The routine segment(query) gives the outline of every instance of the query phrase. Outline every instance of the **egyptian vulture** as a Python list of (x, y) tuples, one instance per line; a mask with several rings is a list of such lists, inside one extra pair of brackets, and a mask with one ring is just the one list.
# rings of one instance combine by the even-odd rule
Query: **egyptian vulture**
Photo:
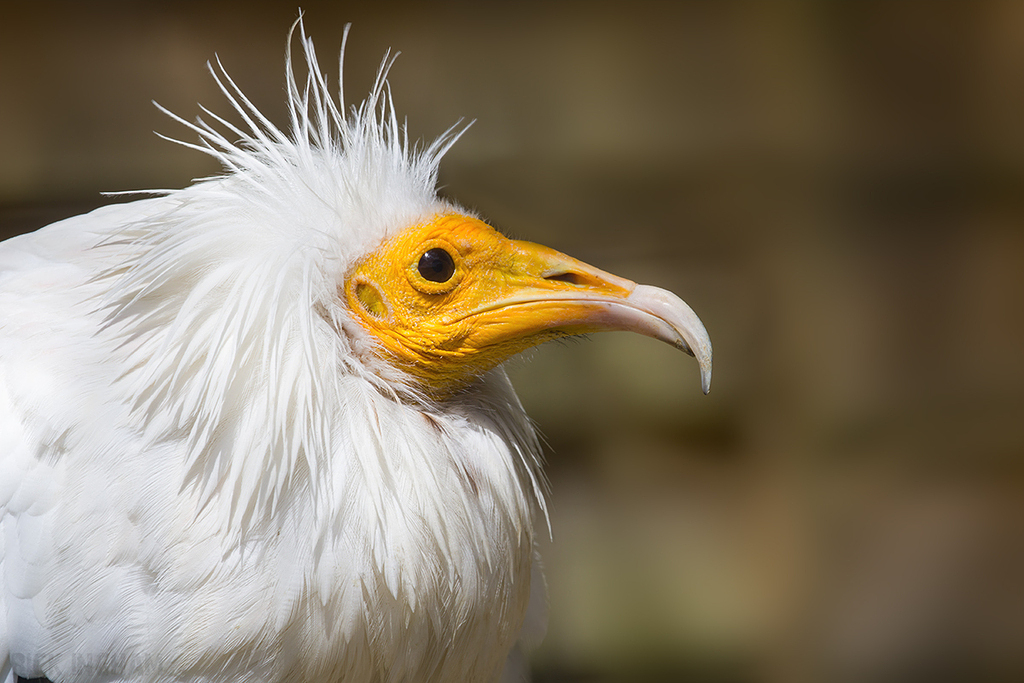
[(0, 243), (0, 683), (44, 677), (54, 682), (489, 682), (510, 676), (528, 606), (544, 608), (535, 567), (535, 534), (546, 512), (537, 438), (500, 364), (511, 356), (546, 340), (603, 330), (634, 330), (696, 355), (707, 392), (713, 355), (706, 330), (688, 305), (669, 292), (614, 276), (543, 246), (506, 238), (471, 212), (436, 195), (438, 163), (460, 133), (452, 128), (429, 145), (410, 144), (394, 111), (386, 79), (391, 60), (386, 58), (368, 98), (355, 108), (333, 100), (309, 39), (298, 31), (308, 77), (294, 76), (290, 46), (286, 72), (290, 121), (280, 129), (261, 115), (220, 66), (210, 69), (240, 120), (238, 126), (212, 113), (187, 125), (201, 141), (193, 146), (220, 161), (225, 172), (187, 187), (101, 208)]

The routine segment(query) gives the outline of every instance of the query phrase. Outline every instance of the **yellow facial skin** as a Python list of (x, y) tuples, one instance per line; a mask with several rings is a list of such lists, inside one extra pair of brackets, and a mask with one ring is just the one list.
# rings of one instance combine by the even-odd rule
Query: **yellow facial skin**
[[(344, 284), (347, 303), (361, 324), (376, 338), (381, 348), (398, 366), (423, 382), (429, 394), (447, 394), (516, 353), (554, 337), (588, 332), (586, 303), (570, 297), (585, 287), (623, 298), (632, 291), (632, 282), (603, 273), (548, 248), (525, 242), (511, 241), (478, 219), (451, 213), (410, 228), (385, 242), (357, 265)], [(425, 253), (439, 247), (451, 256), (455, 272), (444, 283), (427, 280), (419, 271), (419, 261)]]
[[(679, 337), (677, 326), (658, 311), (634, 301), (636, 284), (534, 243), (510, 240), (476, 218), (453, 213), (441, 215), (392, 237), (355, 265), (344, 283), (344, 298), (355, 318), (377, 341), (380, 354), (419, 382), (421, 390), (433, 397), (451, 396), (480, 375), (520, 351), (553, 338), (610, 329), (628, 329), (662, 339), (690, 352), (691, 336)], [(708, 382), (710, 374), (710, 345), (707, 341)], [(675, 296), (657, 289), (672, 298), (696, 316)]]

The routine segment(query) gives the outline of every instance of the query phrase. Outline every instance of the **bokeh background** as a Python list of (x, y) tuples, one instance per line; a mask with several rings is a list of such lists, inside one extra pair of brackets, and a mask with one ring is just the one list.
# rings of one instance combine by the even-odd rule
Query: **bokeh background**
[[(551, 610), (548, 636), (534, 657), (540, 682), (1024, 681), (1024, 2), (632, 2), (301, 3), (324, 64), (334, 63), (345, 22), (354, 22), (344, 76), (350, 101), (366, 92), (387, 47), (403, 51), (390, 77), (397, 103), (414, 136), (432, 137), (461, 118), (477, 121), (445, 159), (443, 190), (516, 237), (543, 242), (615, 273), (677, 291), (702, 316), (716, 345), (713, 392), (702, 396), (694, 361), (650, 339), (616, 333), (539, 349), (510, 365), (515, 381), (549, 445), (553, 542), (544, 542)], [(201, 104), (228, 112), (204, 65), (217, 54), (247, 95), (274, 119), (283, 122), (283, 52), (297, 4), (286, 2), (5, 2), (0, 21), (0, 231), (9, 236), (108, 202), (100, 191), (181, 186), (218, 169), (200, 155), (157, 139), (153, 131), (192, 140), (191, 133), (155, 110), (151, 99), (190, 119)]]

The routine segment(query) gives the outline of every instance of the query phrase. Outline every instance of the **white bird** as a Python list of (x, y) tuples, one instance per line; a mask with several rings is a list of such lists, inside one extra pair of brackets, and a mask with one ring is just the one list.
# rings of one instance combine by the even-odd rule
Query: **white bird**
[(606, 329), (636, 330), (696, 355), (707, 392), (713, 356), (707, 332), (687, 304), (664, 290), (635, 284), (539, 245), (507, 239), (468, 211), (436, 196), (438, 162), (460, 133), (452, 129), (424, 148), (410, 144), (395, 116), (386, 78), (392, 60), (386, 58), (369, 97), (356, 108), (333, 100), (304, 30), (299, 39), (310, 74), (297, 80), (287, 56), (288, 127), (282, 131), (265, 119), (221, 68), (210, 70), (244, 124), (238, 127), (207, 111), (213, 122), (185, 123), (202, 139), (196, 148), (220, 160), (226, 172), (184, 188), (100, 209), (0, 243), (0, 683), (44, 677), (54, 682), (487, 682), (501, 679), (537, 591), (535, 528), (546, 516), (537, 436), (500, 365), (506, 358), (546, 340)]

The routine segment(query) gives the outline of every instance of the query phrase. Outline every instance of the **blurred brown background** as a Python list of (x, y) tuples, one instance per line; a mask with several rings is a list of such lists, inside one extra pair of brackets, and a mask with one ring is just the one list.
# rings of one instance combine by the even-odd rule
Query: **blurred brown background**
[[(553, 543), (544, 543), (552, 606), (549, 633), (534, 662), (538, 681), (1024, 681), (1024, 2), (661, 3), (627, 2), (356, 3), (305, 1), (306, 23), (325, 64), (333, 64), (345, 22), (354, 22), (344, 75), (350, 102), (366, 93), (385, 48), (402, 50), (390, 81), (413, 136), (435, 136), (461, 117), (477, 120), (442, 165), (445, 191), (515, 236), (543, 242), (618, 274), (675, 290), (702, 316), (716, 345), (713, 392), (702, 397), (694, 361), (649, 339), (617, 333), (540, 349), (511, 365), (520, 393), (550, 445)], [(3, 3), (0, 38), (0, 231), (12, 235), (104, 203), (100, 191), (179, 186), (218, 169), (202, 156), (159, 140), (151, 131), (194, 139), (150, 104), (151, 98), (190, 119), (200, 103), (228, 112), (203, 64), (217, 53), (246, 94), (276, 121), (283, 121), (283, 52), (295, 2)]]

